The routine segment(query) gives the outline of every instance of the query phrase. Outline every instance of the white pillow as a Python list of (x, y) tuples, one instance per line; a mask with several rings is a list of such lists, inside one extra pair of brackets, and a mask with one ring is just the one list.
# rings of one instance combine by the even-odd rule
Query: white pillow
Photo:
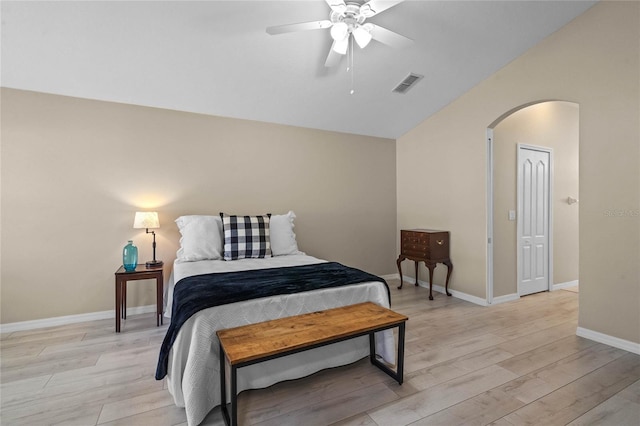
[(223, 247), (223, 239), (222, 241), (223, 230), (222, 219), (218, 216), (191, 215), (178, 217), (175, 221), (182, 236), (180, 240), (180, 247), (177, 252), (177, 260), (182, 261), (217, 260), (222, 259)]
[(295, 232), (293, 231), (294, 225), (294, 219), (297, 217), (293, 211), (289, 211), (286, 215), (271, 215), (270, 224), (270, 238), (272, 255), (276, 256), (296, 254), (302, 254), (298, 249)]

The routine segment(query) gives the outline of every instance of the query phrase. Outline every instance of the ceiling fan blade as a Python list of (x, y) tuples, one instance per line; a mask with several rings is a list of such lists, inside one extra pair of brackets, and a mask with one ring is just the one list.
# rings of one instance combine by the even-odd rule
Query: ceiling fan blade
[(339, 53), (334, 50), (334, 49), (336, 42), (334, 41), (325, 62), (325, 67), (330, 68), (334, 67), (338, 65), (343, 56)]
[(371, 34), (373, 39), (390, 46), (396, 48), (404, 48), (409, 46), (413, 44), (413, 40), (394, 32), (387, 29), (374, 24), (370, 24), (372, 25)]
[(368, 18), (376, 15), (400, 3), (405, 0), (370, 0), (362, 5), (359, 12)]
[(341, 14), (345, 12), (347, 7), (344, 0), (325, 0), (332, 10), (336, 12)]
[(317, 21), (301, 23), (281, 25), (268, 27), (266, 29), (266, 33), (273, 35), (292, 32), (329, 28), (333, 25), (331, 21), (327, 20), (323, 20), (321, 21)]

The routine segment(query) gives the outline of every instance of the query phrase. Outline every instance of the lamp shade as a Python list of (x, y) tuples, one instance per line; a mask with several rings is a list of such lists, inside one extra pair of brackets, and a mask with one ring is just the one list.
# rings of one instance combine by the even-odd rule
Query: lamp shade
[(160, 226), (157, 212), (136, 212), (135, 215), (133, 228), (145, 228), (150, 229), (159, 228)]
[(368, 30), (366, 26), (359, 26), (353, 31), (353, 35), (355, 39), (360, 48), (364, 48), (368, 45), (372, 38), (370, 31)]
[(331, 28), (330, 32), (331, 36), (334, 40), (338, 42), (343, 40), (348, 36), (349, 32), (349, 26), (344, 22), (339, 22), (335, 24)]
[(340, 41), (334, 41), (332, 49), (337, 53), (344, 55), (347, 53), (349, 42), (349, 40), (350, 39), (346, 38)]

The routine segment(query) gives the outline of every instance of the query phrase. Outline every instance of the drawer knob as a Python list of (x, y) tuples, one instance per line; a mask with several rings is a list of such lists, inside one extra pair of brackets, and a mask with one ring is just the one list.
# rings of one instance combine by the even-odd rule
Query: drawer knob
[(445, 240), (436, 240), (436, 243), (439, 245), (443, 245), (444, 241)]

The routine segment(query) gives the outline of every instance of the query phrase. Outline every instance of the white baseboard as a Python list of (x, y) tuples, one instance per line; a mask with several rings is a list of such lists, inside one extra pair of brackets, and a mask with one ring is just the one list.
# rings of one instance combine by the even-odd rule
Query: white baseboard
[[(453, 297), (473, 303), (482, 306), (488, 306), (486, 300), (463, 292), (452, 289), (449, 289), (449, 291)], [(443, 294), (445, 294), (445, 287), (437, 285), (433, 285), (433, 290)], [(424, 288), (429, 288), (429, 283), (418, 279), (418, 285)], [(403, 276), (405, 282), (415, 284), (415, 278), (406, 276)], [(394, 278), (399, 279), (399, 274), (395, 274)]]
[[(501, 296), (495, 297), (492, 302), (492, 305), (504, 303), (517, 300), (521, 297), (516, 293), (512, 293), (514, 294), (509, 294)], [(551, 291), (559, 290), (561, 289), (574, 287), (579, 285), (579, 280), (575, 280), (573, 281), (565, 282), (552, 285)]]
[(501, 296), (495, 297), (493, 298), (492, 305), (494, 305), (508, 302), (516, 300), (517, 300), (521, 297), (516, 293), (512, 293), (514, 294), (509, 294)]
[[(449, 289), (449, 291), (453, 297), (473, 303), (477, 305), (484, 306), (488, 306), (486, 299), (485, 299), (452, 289)], [(445, 292), (445, 287), (434, 285), (433, 290), (437, 291), (444, 294)], [(420, 280), (418, 284), (424, 287), (429, 287), (428, 283), (422, 283)]]
[(381, 275), (380, 277), (384, 279), (385, 280), (399, 279), (399, 274), (395, 273), (397, 274)]
[(579, 286), (579, 280), (574, 280), (566, 282), (562, 283), (554, 284), (552, 286), (552, 291), (573, 287)]
[[(34, 320), (3, 324), (0, 324), (0, 333), (5, 333), (49, 327), (64, 325), (83, 322), (108, 319), (115, 319), (115, 310), (105, 311), (57, 317)], [(156, 311), (156, 305), (150, 305), (127, 308), (127, 315), (133, 315), (147, 313), (151, 313)]]
[[(471, 295), (455, 290), (450, 289), (450, 293), (457, 298), (482, 306), (489, 306), (486, 300), (483, 299), (476, 296)], [(491, 305), (495, 305), (520, 299), (520, 296), (516, 293), (501, 296), (495, 297), (492, 301)], [(577, 286), (579, 285), (579, 281), (577, 280), (552, 285), (552, 291)], [(391, 274), (389, 275), (381, 276), (384, 280), (395, 279), (399, 279), (399, 274)], [(434, 284), (433, 290), (441, 293), (445, 293), (445, 288)], [(404, 281), (412, 284), (416, 283), (414, 277), (404, 276)], [(429, 288), (429, 283), (419, 279), (419, 285), (422, 287)]]
[(640, 355), (640, 343), (637, 343), (608, 335), (588, 329), (581, 327), (577, 327), (576, 335), (585, 338), (614, 347), (630, 352)]

